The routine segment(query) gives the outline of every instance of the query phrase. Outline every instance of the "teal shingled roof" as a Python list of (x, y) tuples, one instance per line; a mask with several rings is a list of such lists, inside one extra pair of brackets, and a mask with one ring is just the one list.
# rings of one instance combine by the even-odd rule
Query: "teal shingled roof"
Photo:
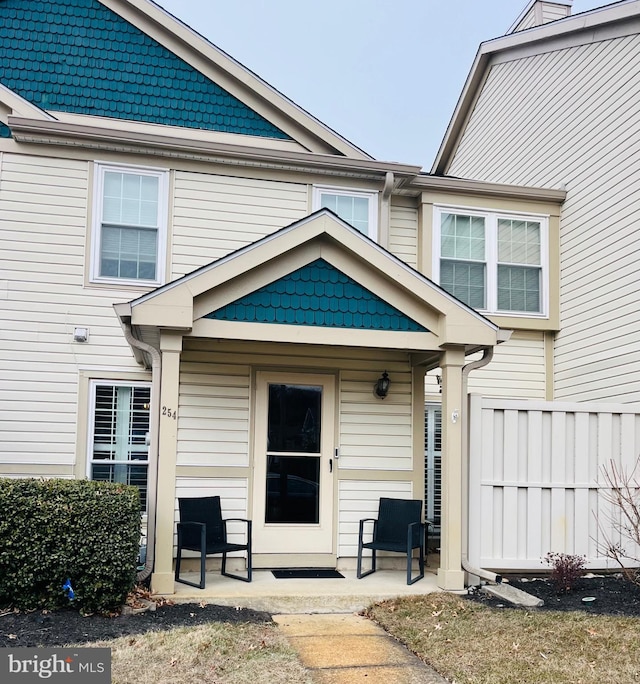
[(0, 138), (10, 138), (11, 136), (11, 132), (9, 128), (4, 124), (0, 121)]
[(47, 110), (68, 112), (289, 140), (287, 135), (167, 49), (96, 0), (0, 0), (0, 82), (30, 102)]
[(396, 309), (323, 260), (319, 259), (264, 287), (206, 316), (211, 319), (236, 321), (270, 323), (373, 330), (428, 332), (425, 328)]

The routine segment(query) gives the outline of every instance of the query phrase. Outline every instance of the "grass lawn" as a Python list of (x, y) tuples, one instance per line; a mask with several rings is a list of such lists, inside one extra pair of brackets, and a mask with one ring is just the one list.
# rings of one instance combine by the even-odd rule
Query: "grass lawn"
[(112, 648), (112, 684), (193, 684), (198, 681), (212, 684), (255, 684), (261, 682), (272, 684), (311, 684), (311, 678), (274, 624), (236, 624), (214, 622), (196, 627), (182, 627), (139, 635), (123, 637), (113, 640), (91, 643), (92, 647)]
[(509, 609), (493, 609), (478, 603), (447, 594), (431, 594), (427, 596), (402, 598), (377, 604), (369, 608), (367, 614), (442, 675), (457, 684), (511, 684), (518, 682), (529, 684), (600, 684), (607, 682), (626, 684), (640, 682), (640, 618), (587, 615), (575, 612), (528, 611)]

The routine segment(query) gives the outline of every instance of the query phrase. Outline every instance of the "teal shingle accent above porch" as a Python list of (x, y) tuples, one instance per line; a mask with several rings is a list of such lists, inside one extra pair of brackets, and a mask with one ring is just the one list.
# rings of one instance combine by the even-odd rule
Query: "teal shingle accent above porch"
[(283, 324), (386, 331), (430, 332), (427, 329), (359, 284), (325, 261), (320, 259), (209, 314), (204, 317), (217, 320)]
[(4, 123), (0, 122), (0, 138), (10, 138), (11, 136), (11, 132), (9, 128)]
[(153, 39), (96, 0), (65, 0), (61, 2), (38, 0), (0, 0), (0, 82), (28, 101), (46, 110), (67, 112), (289, 140), (289, 136)]

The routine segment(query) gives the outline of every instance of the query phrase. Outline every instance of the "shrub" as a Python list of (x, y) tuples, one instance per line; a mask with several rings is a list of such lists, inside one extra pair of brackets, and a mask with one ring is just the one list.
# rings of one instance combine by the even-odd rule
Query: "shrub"
[(602, 469), (604, 480), (608, 487), (603, 493), (603, 499), (609, 503), (611, 513), (604, 516), (606, 524), (599, 523), (602, 541), (599, 545), (599, 552), (618, 563), (625, 578), (640, 588), (640, 457), (638, 457), (631, 473), (611, 460), (608, 466)]
[[(122, 604), (134, 584), (140, 533), (140, 502), (137, 488), (125, 485), (94, 481), (15, 479), (0, 479), (0, 606), (28, 610), (41, 608), (51, 610), (72, 606), (84, 613), (112, 611)], [(63, 589), (69, 579), (72, 592)]]
[(558, 592), (566, 592), (571, 591), (576, 582), (584, 573), (586, 557), (582, 556), (560, 553), (556, 553), (548, 552), (544, 558), (545, 562), (552, 567), (551, 579), (555, 586)]

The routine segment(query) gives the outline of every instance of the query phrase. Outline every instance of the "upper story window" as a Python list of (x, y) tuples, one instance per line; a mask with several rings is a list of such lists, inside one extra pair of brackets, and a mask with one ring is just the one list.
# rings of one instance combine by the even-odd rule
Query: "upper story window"
[(377, 222), (378, 210), (377, 193), (333, 187), (327, 187), (315, 186), (313, 193), (313, 210), (324, 208), (330, 209), (349, 224), (372, 239), (377, 240)]
[(124, 167), (96, 164), (94, 203), (94, 224), (91, 278), (93, 282), (112, 282), (156, 285), (163, 282), (166, 249), (167, 217), (168, 173), (162, 170), (130, 167)]
[(547, 217), (517, 215), (508, 213), (436, 207), (435, 211), (434, 232), (434, 278), (443, 288), (471, 307), (488, 313), (532, 315), (545, 315), (547, 311), (548, 273), (548, 221)]

